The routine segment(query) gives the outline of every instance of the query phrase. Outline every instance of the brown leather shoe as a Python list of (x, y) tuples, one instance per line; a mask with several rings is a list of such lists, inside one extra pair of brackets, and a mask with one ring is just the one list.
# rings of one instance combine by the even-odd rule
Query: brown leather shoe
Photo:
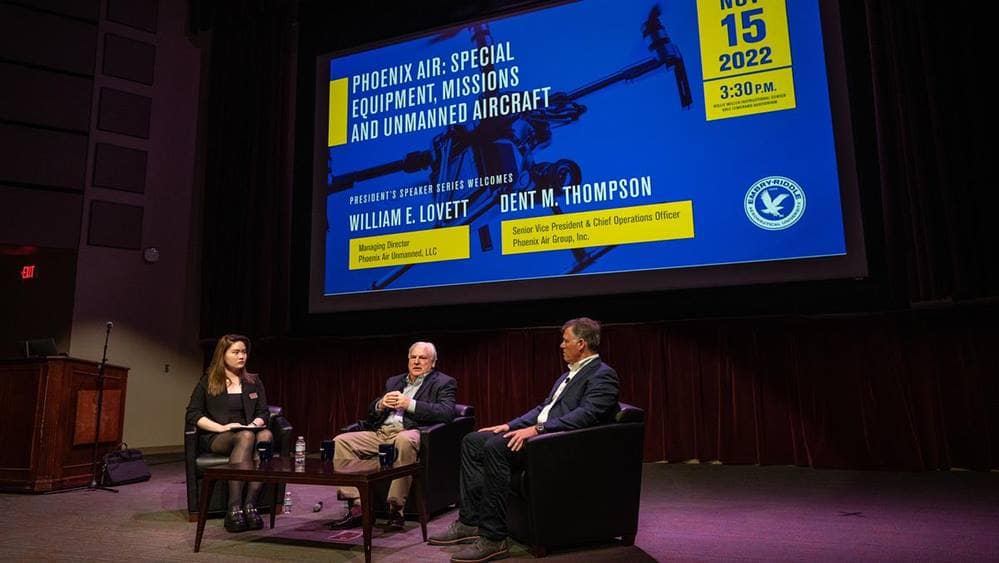
[(353, 505), (344, 511), (343, 515), (329, 524), (329, 529), (344, 529), (353, 528), (361, 525), (363, 513), (360, 505)]
[(463, 549), (452, 555), (450, 561), (453, 563), (481, 563), (498, 559), (506, 558), (509, 554), (509, 544), (507, 539), (496, 541), (483, 537), (479, 537), (474, 544)]
[(430, 545), (442, 546), (466, 543), (475, 541), (479, 539), (479, 534), (478, 527), (474, 526), (470, 526), (456, 519), (446, 530), (429, 536), (428, 541)]

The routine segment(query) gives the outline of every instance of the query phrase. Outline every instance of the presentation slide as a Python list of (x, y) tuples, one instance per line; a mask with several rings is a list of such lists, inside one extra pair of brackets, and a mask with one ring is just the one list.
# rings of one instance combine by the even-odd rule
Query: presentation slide
[(317, 128), (327, 175), (319, 188), (325, 204), (317, 218), (322, 244), (322, 296), (326, 298), (372, 292), (395, 292), (432, 287), (449, 287), (447, 301), (460, 303), (463, 285), (496, 283), (498, 299), (502, 283), (846, 255), (841, 186), (818, 0), (673, 0), (662, 3), (625, 0), (584, 0), (457, 26), (374, 48), (319, 57)]

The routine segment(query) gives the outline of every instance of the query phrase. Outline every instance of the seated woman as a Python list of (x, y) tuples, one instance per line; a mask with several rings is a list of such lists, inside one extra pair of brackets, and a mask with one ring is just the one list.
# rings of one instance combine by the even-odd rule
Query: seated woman
[[(264, 388), (258, 376), (244, 370), (250, 347), (248, 337), (230, 334), (220, 338), (216, 346), (208, 369), (193, 390), (186, 413), (186, 420), (203, 431), (199, 437), (201, 450), (230, 456), (229, 463), (249, 462), (253, 460), (258, 442), (271, 442), (273, 438), (270, 430), (239, 430), (244, 426), (265, 427), (269, 416)], [(264, 521), (255, 507), (262, 482), (229, 481), (229, 505), (224, 522), (225, 529), (230, 532), (261, 529)], [(243, 497), (244, 485), (246, 490), (245, 501)]]

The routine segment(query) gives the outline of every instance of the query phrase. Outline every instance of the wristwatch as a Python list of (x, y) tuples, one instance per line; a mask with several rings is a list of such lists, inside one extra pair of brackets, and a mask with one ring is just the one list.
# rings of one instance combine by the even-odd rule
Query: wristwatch
[(539, 422), (535, 425), (535, 429), (538, 434), (540, 434), (544, 432), (544, 423)]

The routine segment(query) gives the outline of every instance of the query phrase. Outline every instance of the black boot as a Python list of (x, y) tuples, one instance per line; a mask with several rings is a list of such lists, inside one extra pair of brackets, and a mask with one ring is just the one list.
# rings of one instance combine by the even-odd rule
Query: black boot
[(231, 507), (224, 517), (224, 526), (227, 531), (233, 533), (243, 532), (247, 530), (247, 524), (243, 510), (237, 505)]
[(263, 519), (256, 508), (253, 504), (247, 503), (244, 507), (244, 512), (246, 525), (246, 529), (251, 530), (261, 530), (264, 526)]

